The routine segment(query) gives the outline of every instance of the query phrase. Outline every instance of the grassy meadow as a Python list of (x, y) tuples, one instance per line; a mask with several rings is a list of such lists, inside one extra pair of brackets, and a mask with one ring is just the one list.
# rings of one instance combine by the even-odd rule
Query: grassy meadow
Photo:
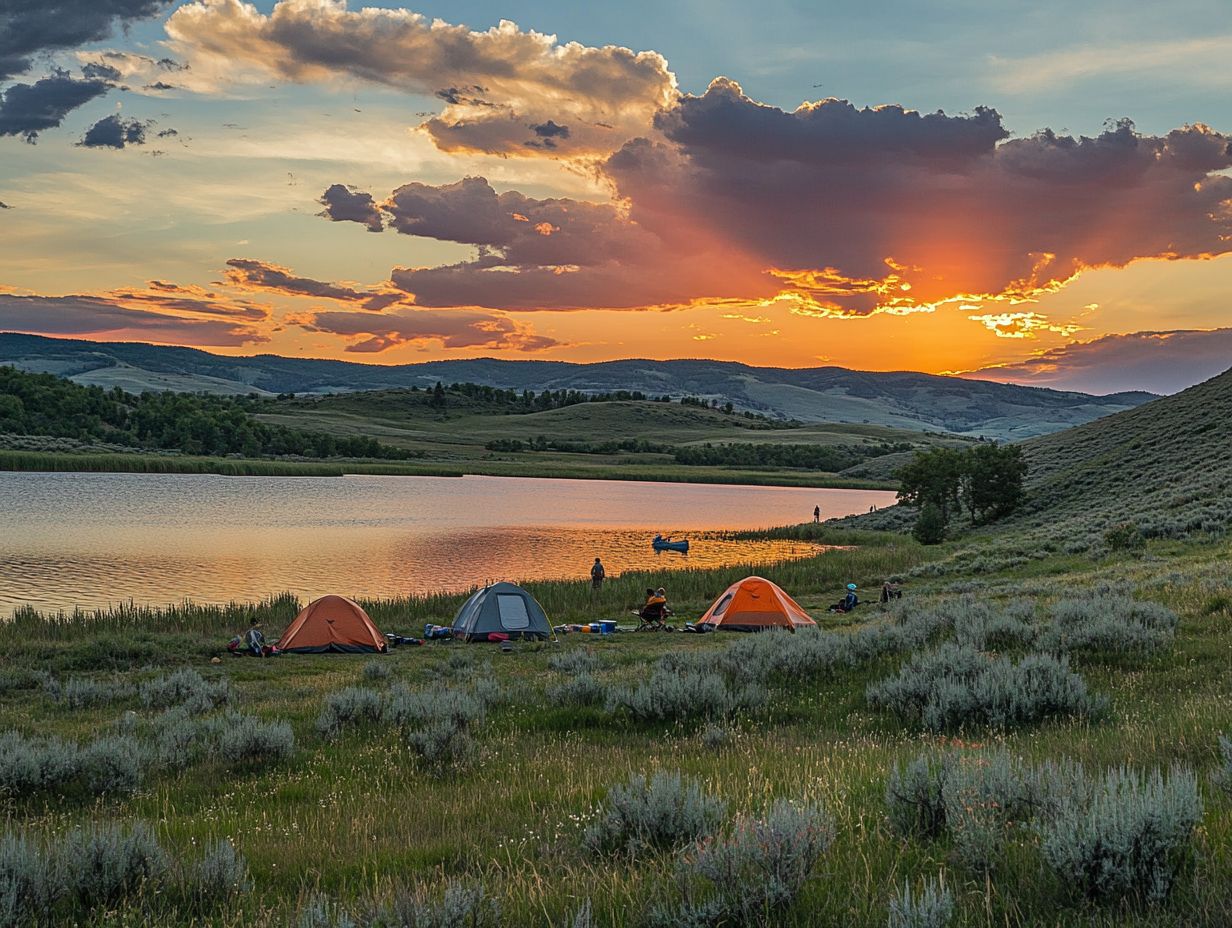
[[(1217, 734), (1232, 730), (1232, 600), (1226, 585), (1227, 541), (1149, 543), (1143, 550), (1098, 557), (1062, 552), (973, 580), (922, 576), (920, 569), (952, 553), (952, 545), (928, 550), (902, 538), (824, 527), (784, 530), (781, 534), (857, 545), (804, 560), (760, 568), (824, 621), (820, 635), (575, 634), (501, 653), (495, 646), (432, 642), (381, 656), (337, 655), (210, 659), (255, 615), (275, 635), (298, 605), (285, 596), (262, 604), (43, 616), (25, 610), (1, 627), (0, 732), (88, 743), (118, 737), (139, 755), (140, 783), (101, 792), (81, 778), (10, 792), (4, 799), (6, 832), (32, 840), (67, 841), (74, 828), (106, 822), (145, 822), (180, 876), (147, 876), (99, 904), (61, 897), (42, 923), (249, 926), (376, 924), (558, 925), (723, 924), (808, 925), (1224, 925), (1232, 902), (1232, 803), (1209, 778), (1220, 767)], [(885, 792), (893, 770), (923, 753), (952, 752), (980, 760), (1002, 749), (1026, 765), (1071, 758), (1095, 776), (1125, 763), (1141, 771), (1181, 764), (1193, 771), (1206, 810), (1189, 843), (1173, 857), (1175, 880), (1162, 900), (1089, 898), (1044, 862), (1042, 832), (1023, 822), (998, 822), (992, 865), (972, 865), (967, 831), (912, 836), (893, 826)], [(1018, 639), (982, 645), (987, 657), (1019, 658), (1055, 632), (1054, 601), (1091, 592), (1095, 603), (1139, 599), (1176, 611), (1180, 624), (1141, 647), (1071, 646), (1067, 665), (1106, 706), (1090, 715), (1054, 713), (1001, 726), (964, 724), (938, 731), (870, 704), (867, 687), (895, 676), (913, 656), (971, 637), (973, 622), (1018, 622)], [(677, 911), (688, 892), (717, 892), (685, 862), (707, 843), (601, 853), (587, 839), (614, 787), (659, 770), (678, 774), (725, 804), (717, 834), (740, 834), (742, 816), (760, 816), (779, 798), (822, 810), (832, 837), (789, 897), (744, 910)], [(554, 622), (621, 616), (657, 576), (616, 577), (596, 596), (585, 583), (530, 583)], [(166, 751), (175, 730), (249, 728), (288, 723), (295, 746), (261, 751)], [(244, 892), (193, 893), (193, 861), (219, 840), (229, 840), (245, 863)], [(365, 604), (383, 630), (405, 632), (450, 618), (460, 596)], [(906, 882), (918, 893), (927, 880), (941, 880), (954, 905), (948, 922), (888, 922), (891, 903)], [(873, 593), (883, 578), (915, 574), (903, 603), (888, 611), (874, 604), (844, 618), (823, 611), (851, 578)], [(695, 618), (741, 569), (672, 573), (669, 586), (679, 617)], [(443, 755), (424, 748), (425, 717), (408, 724), (361, 711), (403, 700), (466, 728)], [(213, 696), (190, 708), (192, 695), (166, 697), (168, 674), (196, 670)], [(760, 867), (769, 842), (734, 872), (752, 897), (779, 877)], [(642, 704), (629, 694), (648, 681), (665, 692), (682, 685), (683, 700)], [(480, 887), (500, 911), (467, 903), (459, 886)], [(453, 880), (453, 909), (432, 906)], [(471, 710), (451, 709), (442, 693), (473, 701)], [(374, 912), (401, 899), (401, 920)], [(713, 687), (706, 701), (689, 698), (692, 685)]]

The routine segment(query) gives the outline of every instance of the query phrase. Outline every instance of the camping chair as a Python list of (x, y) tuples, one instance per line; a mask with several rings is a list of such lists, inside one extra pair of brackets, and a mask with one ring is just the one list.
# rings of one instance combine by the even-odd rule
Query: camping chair
[(662, 604), (647, 605), (632, 613), (639, 618), (640, 623), (636, 631), (662, 631), (669, 627), (665, 623), (666, 617), (672, 615), (672, 611)]

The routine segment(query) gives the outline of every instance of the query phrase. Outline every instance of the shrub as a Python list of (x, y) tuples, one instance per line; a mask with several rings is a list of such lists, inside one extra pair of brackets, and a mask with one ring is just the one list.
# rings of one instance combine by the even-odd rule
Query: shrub
[(945, 928), (953, 918), (954, 902), (952, 893), (939, 881), (927, 878), (919, 895), (913, 894), (910, 884), (905, 882), (902, 891), (891, 900), (889, 908), (888, 928)]
[(588, 672), (583, 672), (562, 684), (549, 688), (546, 695), (549, 702), (558, 706), (579, 707), (602, 706), (607, 698), (607, 688)]
[(228, 719), (219, 739), (219, 751), (226, 762), (235, 766), (265, 766), (285, 761), (294, 753), (295, 743), (294, 735), (290, 725), (284, 721), (268, 722), (249, 716), (234, 716)]
[(390, 666), (386, 662), (379, 660), (371, 660), (364, 665), (363, 672), (364, 679), (374, 682), (384, 680), (390, 677), (392, 672)]
[(297, 928), (361, 928), (354, 918), (338, 905), (323, 897), (314, 897), (307, 902), (299, 912), (296, 922)]
[(676, 911), (657, 910), (651, 918), (661, 925), (696, 924), (755, 926), (779, 924), (781, 913), (793, 904), (816, 863), (832, 843), (834, 832), (831, 820), (821, 809), (778, 799), (763, 819), (739, 818), (729, 837), (710, 839), (682, 860), (679, 875), (684, 897), (683, 905)]
[(23, 796), (44, 789), (55, 788), (76, 777), (80, 768), (78, 745), (52, 737), (40, 740), (30, 740), (13, 730), (0, 735), (0, 791), (15, 796)]
[(566, 674), (575, 676), (592, 673), (602, 668), (602, 662), (599, 657), (587, 650), (575, 649), (551, 657), (548, 662), (548, 667), (552, 670)]
[(1221, 766), (1213, 776), (1214, 781), (1219, 788), (1228, 793), (1232, 793), (1232, 740), (1221, 734), (1218, 738), (1218, 744), (1221, 760)]
[(429, 767), (439, 769), (462, 766), (472, 760), (477, 751), (477, 746), (468, 729), (456, 719), (446, 717), (432, 720), (421, 728), (409, 732), (406, 736), (407, 744), (423, 763)]
[(1084, 679), (1069, 670), (1067, 660), (1039, 654), (1028, 655), (1016, 663), (1008, 658), (995, 658), (969, 647), (948, 643), (934, 651), (914, 656), (900, 671), (898, 675), (869, 686), (866, 695), (873, 708), (888, 709), (907, 722), (932, 731), (953, 730), (965, 724), (984, 724), (1004, 728), (1057, 715), (1093, 716), (1104, 710), (1105, 702), (1088, 694)]
[(219, 840), (209, 848), (201, 859), (193, 864), (185, 878), (187, 895), (203, 908), (220, 903), (237, 894), (248, 891), (251, 885), (247, 865), (229, 840)]
[(139, 787), (143, 778), (142, 750), (139, 744), (132, 738), (122, 736), (102, 738), (87, 745), (79, 754), (79, 763), (89, 788), (93, 793), (132, 793)]
[(317, 730), (324, 738), (336, 738), (346, 726), (357, 724), (377, 722), (381, 720), (384, 707), (381, 693), (371, 689), (359, 687), (349, 687), (326, 696), (324, 706), (316, 724)]
[(924, 505), (919, 514), (912, 530), (913, 537), (923, 545), (933, 545), (941, 543), (944, 539), (946, 528), (946, 521), (939, 507), (930, 502)]
[(161, 676), (140, 684), (140, 696), (144, 705), (155, 708), (182, 707), (187, 711), (196, 714), (207, 712), (227, 702), (230, 696), (229, 682), (225, 679), (212, 682), (206, 681), (196, 670), (182, 669), (166, 676)]
[(70, 890), (83, 908), (113, 904), (142, 887), (146, 883), (160, 879), (168, 869), (167, 856), (157, 841), (144, 825), (138, 823), (127, 830), (113, 825), (75, 831), (67, 838), (61, 851)]
[(447, 884), (441, 897), (436, 899), (421, 891), (399, 894), (385, 911), (374, 920), (376, 924), (395, 926), (402, 928), (497, 928), (500, 923), (500, 910), (496, 900), (488, 896), (482, 885), (451, 881)]
[(988, 604), (969, 601), (963, 601), (955, 611), (954, 624), (955, 639), (958, 644), (980, 650), (1003, 650), (1019, 645), (1029, 645), (1035, 640), (1036, 631), (1027, 621), (1035, 610), (1030, 603), (1016, 604), (1005, 610), (996, 610)]
[(608, 695), (607, 708), (613, 712), (622, 712), (639, 721), (656, 720), (682, 721), (702, 717), (725, 717), (741, 711), (758, 709), (766, 703), (767, 695), (763, 688), (755, 684), (746, 684), (737, 688), (732, 686), (718, 673), (688, 671), (676, 674), (659, 668), (643, 683), (631, 689), (616, 689)]
[(485, 707), (491, 707), (507, 702), (508, 695), (502, 686), (491, 676), (481, 676), (472, 683), (470, 693)]
[(642, 775), (635, 775), (625, 784), (611, 787), (597, 817), (584, 832), (583, 844), (594, 853), (626, 852), (631, 855), (648, 848), (664, 850), (679, 847), (711, 834), (715, 831), (726, 813), (726, 804), (696, 783), (683, 780), (679, 774), (659, 771), (648, 780)]
[(905, 836), (936, 838), (943, 833), (945, 826), (945, 806), (941, 795), (948, 759), (922, 754), (904, 766), (898, 764), (891, 770), (886, 789), (886, 803), (890, 820), (895, 829)]
[(61, 875), (40, 848), (21, 837), (7, 833), (0, 837), (0, 928), (19, 928), (47, 918), (52, 908), (63, 891)]
[(1133, 522), (1125, 522), (1113, 526), (1104, 531), (1103, 538), (1107, 548), (1114, 551), (1125, 550), (1135, 550), (1143, 548), (1146, 544), (1146, 540), (1137, 524)]
[(702, 745), (709, 750), (717, 751), (726, 745), (731, 739), (731, 732), (722, 726), (710, 723), (701, 731), (700, 738)]
[(1083, 598), (1063, 600), (1055, 604), (1052, 611), (1052, 622), (1040, 642), (1047, 650), (1058, 653), (1084, 652), (1089, 653), (1130, 651), (1149, 652), (1171, 645), (1179, 621), (1176, 613), (1156, 603), (1134, 600), (1125, 596), (1092, 596)]
[(48, 677), (44, 683), (44, 690), (50, 699), (60, 703), (70, 709), (79, 709), (103, 705), (131, 697), (134, 691), (132, 687), (124, 684), (107, 683), (78, 677), (74, 677), (62, 684), (53, 677)]
[(154, 759), (159, 766), (172, 770), (182, 769), (190, 765), (202, 752), (202, 745), (204, 726), (192, 718), (182, 708), (167, 710), (154, 720)]
[(425, 726), (431, 722), (447, 718), (460, 726), (467, 727), (482, 723), (485, 715), (484, 704), (473, 695), (463, 690), (452, 688), (445, 688), (429, 690), (411, 690), (404, 687), (395, 687), (386, 694), (381, 716), (382, 722), (407, 730)]
[(1193, 772), (1174, 767), (1166, 778), (1157, 770), (1145, 776), (1125, 768), (1109, 770), (1086, 797), (1071, 798), (1040, 825), (1043, 858), (1063, 882), (1094, 901), (1111, 901), (1126, 895), (1154, 903), (1166, 898), (1180, 868), (1191, 852), (1193, 832), (1203, 813)]

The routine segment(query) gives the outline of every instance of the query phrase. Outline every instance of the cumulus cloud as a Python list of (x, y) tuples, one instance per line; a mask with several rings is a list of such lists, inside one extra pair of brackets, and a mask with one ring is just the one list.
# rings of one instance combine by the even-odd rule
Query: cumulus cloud
[(334, 184), (329, 187), (318, 201), (326, 208), (320, 215), (333, 221), (349, 221), (361, 223), (371, 232), (381, 232), (384, 228), (383, 218), (371, 194), (359, 192), (342, 184)]
[(626, 140), (649, 130), (655, 112), (675, 98), (675, 80), (662, 55), (614, 46), (595, 47), (559, 42), (555, 36), (522, 30), (507, 20), (486, 31), (474, 31), (402, 9), (348, 9), (346, 0), (279, 0), (268, 15), (242, 0), (201, 0), (179, 7), (166, 26), (176, 48), (192, 60), (195, 72), (211, 71), (219, 82), (270, 76), (300, 82), (337, 80), (340, 76), (442, 99), (446, 108), (421, 126), (441, 149), (518, 155), (536, 153), (527, 141), (545, 141), (533, 128), (551, 125), (569, 128), (567, 133), (547, 137), (560, 155), (609, 153)]
[(1102, 394), (1139, 390), (1165, 394), (1174, 393), (1221, 373), (1232, 366), (1232, 327), (1212, 330), (1182, 330), (1109, 335), (1094, 340), (1069, 344), (1048, 350), (1028, 359), (962, 373), (964, 377)]
[(253, 259), (236, 259), (227, 260), (226, 281), (230, 286), (243, 290), (273, 292), (294, 296), (311, 297), (360, 304), (366, 309), (378, 311), (407, 299), (406, 293), (394, 290), (362, 290), (346, 284), (320, 281), (296, 275), (291, 269)]
[[(986, 108), (961, 116), (923, 115), (896, 107), (856, 109), (844, 101), (826, 100), (789, 113), (750, 100), (733, 81), (719, 79), (700, 97), (687, 96), (657, 119), (665, 143), (632, 142), (608, 161), (607, 171), (630, 204), (630, 216), (650, 226), (654, 215), (687, 215), (716, 228), (769, 267), (780, 269), (790, 290), (795, 272), (829, 272), (809, 298), (857, 309), (913, 307), (962, 296), (1030, 295), (1060, 286), (1086, 267), (1120, 266), (1144, 257), (1202, 257), (1230, 251), (1232, 179), (1217, 173), (1232, 166), (1230, 138), (1198, 124), (1160, 136), (1140, 135), (1127, 121), (1111, 124), (1096, 138), (1060, 136), (1050, 131), (1008, 141), (998, 113)], [(848, 292), (851, 281), (869, 283), (862, 294)]]
[(30, 84), (20, 83), (12, 85), (0, 95), (0, 136), (20, 136), (33, 145), (41, 131), (58, 127), (69, 112), (107, 92), (111, 86), (109, 82), (97, 79), (76, 80), (63, 71)]
[(0, 293), (0, 330), (70, 336), (101, 336), (184, 345), (235, 347), (267, 341), (267, 337), (244, 320), (208, 318), (210, 307), (199, 307), (193, 316), (185, 316), (131, 307), (125, 303), (142, 302), (154, 305), (171, 305), (153, 300), (133, 300), (129, 294), (45, 296), (24, 296)]
[(560, 342), (550, 337), (537, 335), (527, 326), (505, 316), (473, 310), (420, 310), (405, 308), (379, 314), (339, 311), (316, 312), (289, 320), (309, 331), (339, 335), (351, 340), (345, 350), (349, 352), (372, 353), (410, 344), (424, 344), (435, 342), (448, 349), (483, 349), (533, 352), (560, 346)]
[[(536, 199), (515, 191), (498, 194), (484, 177), (468, 177), (451, 185), (411, 183), (398, 188), (379, 206), (389, 226), (399, 233), (476, 246), (476, 259), (441, 267), (395, 268), (390, 275), (394, 285), (413, 295), (417, 305), (432, 307), (471, 306), (518, 310), (643, 307), (683, 303), (723, 293), (733, 279), (742, 279), (742, 289), (770, 295), (774, 281), (737, 255), (726, 256), (721, 270), (713, 265), (717, 251), (708, 248), (703, 230), (686, 231), (675, 225), (670, 242), (626, 218), (616, 206), (562, 198)], [(365, 220), (362, 211), (353, 221)]]
[[(800, 315), (822, 317), (931, 312), (943, 306), (957, 307), (1002, 337), (1033, 337), (1039, 330), (1071, 335), (1074, 328), (1025, 311), (1021, 305), (1061, 288), (1086, 269), (1123, 266), (1140, 259), (1200, 259), (1232, 250), (1232, 139), (1201, 124), (1157, 136), (1140, 134), (1128, 120), (1108, 124), (1096, 137), (1058, 135), (1050, 130), (1011, 140), (997, 111), (981, 107), (966, 115), (924, 114), (895, 105), (864, 109), (834, 98), (787, 111), (751, 100), (733, 80), (717, 79), (702, 96), (685, 95), (656, 115), (654, 132), (628, 142), (598, 166), (614, 195), (612, 203), (532, 198), (512, 190), (498, 194), (483, 177), (442, 185), (406, 184), (381, 201), (337, 185), (323, 197), (328, 218), (475, 246), (474, 259), (444, 266), (395, 268), (390, 279), (424, 306), (476, 305), (504, 310), (661, 307), (729, 299), (779, 302)], [(541, 142), (566, 141), (565, 124), (549, 120), (529, 126)]]
[(130, 145), (144, 145), (146, 140), (146, 131), (152, 122), (133, 119), (126, 119), (117, 114), (113, 114), (98, 121), (87, 130), (79, 145), (85, 147), (122, 149)]
[(0, 0), (0, 80), (23, 73), (32, 66), (34, 56), (44, 53), (73, 48), (108, 38), (117, 26), (153, 16), (170, 5), (174, 0), (32, 0)]

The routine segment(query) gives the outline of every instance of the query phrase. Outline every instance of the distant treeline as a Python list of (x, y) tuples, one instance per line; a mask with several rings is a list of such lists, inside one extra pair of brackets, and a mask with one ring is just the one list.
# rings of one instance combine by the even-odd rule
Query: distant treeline
[(600, 442), (585, 442), (548, 439), (543, 435), (525, 441), (518, 439), (499, 439), (488, 442), (485, 446), (487, 450), (497, 452), (546, 451), (603, 455), (623, 452), (630, 453), (671, 453), (672, 448), (666, 445), (652, 442), (642, 439), (625, 439)]
[(419, 453), (385, 445), (368, 437), (343, 437), (262, 423), (250, 415), (261, 402), (255, 397), (228, 397), (170, 392), (130, 394), (117, 387), (110, 390), (95, 386), (83, 386), (49, 374), (28, 373), (0, 365), (0, 433), (49, 436), (98, 441), (140, 449), (172, 450), (193, 455), (289, 456), (322, 459), (341, 457), (407, 461)]
[(836, 472), (886, 454), (912, 450), (912, 446), (906, 442), (891, 443), (884, 442), (875, 444), (816, 445), (763, 443), (739, 443), (707, 444), (678, 448), (674, 453), (675, 462), (683, 465), (752, 468), (766, 467), (803, 469)]
[[(448, 408), (451, 395), (465, 398), (514, 413), (540, 412), (589, 403), (636, 401), (670, 404), (675, 401), (669, 395), (650, 395), (638, 390), (626, 391), (587, 392), (569, 389), (547, 390), (542, 391), (505, 389), (467, 382), (446, 385), (439, 381), (435, 386), (421, 391), (416, 387), (410, 387), (410, 393), (422, 393), (429, 405), (443, 409)], [(733, 403), (690, 396), (683, 396), (677, 401), (682, 405), (714, 410), (729, 415), (737, 415)], [(791, 427), (796, 423), (783, 423), (758, 413), (743, 411), (738, 415), (747, 420), (760, 423), (773, 423), (775, 427)]]

